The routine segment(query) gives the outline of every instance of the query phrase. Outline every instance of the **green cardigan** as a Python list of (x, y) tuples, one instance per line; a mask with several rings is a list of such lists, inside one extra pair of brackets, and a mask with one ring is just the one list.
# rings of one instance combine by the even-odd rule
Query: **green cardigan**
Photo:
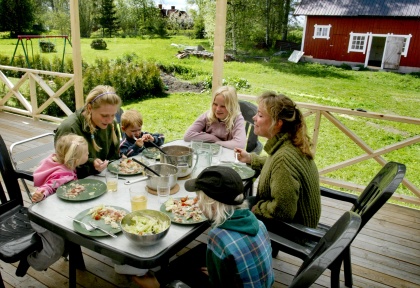
[[(89, 158), (86, 164), (80, 166), (76, 169), (78, 178), (80, 179), (95, 174), (100, 173), (94, 168), (93, 163), (94, 159), (98, 158), (102, 160), (113, 160), (119, 158), (119, 143), (114, 144), (112, 140), (112, 125), (108, 125), (106, 129), (97, 129), (94, 134), (95, 140), (98, 146), (102, 148), (100, 151), (96, 151), (93, 147), (91, 135), (90, 131), (83, 130), (85, 119), (82, 113), (83, 107), (72, 114), (61, 123), (55, 131), (55, 137), (54, 141), (56, 141), (60, 136), (72, 133), (79, 135), (85, 138), (88, 142)], [(114, 122), (114, 129), (118, 136), (118, 129), (115, 120)]]
[(304, 156), (298, 148), (294, 146), (290, 139), (288, 134), (279, 133), (273, 138), (268, 140), (264, 148), (269, 156), (259, 156), (254, 153), (251, 154), (251, 167), (255, 170), (261, 170), (258, 186), (256, 199), (257, 203), (254, 213), (260, 218), (275, 219), (283, 221), (299, 223), (309, 227), (316, 228), (320, 217), (321, 209), (319, 178), (318, 171), (315, 162)]

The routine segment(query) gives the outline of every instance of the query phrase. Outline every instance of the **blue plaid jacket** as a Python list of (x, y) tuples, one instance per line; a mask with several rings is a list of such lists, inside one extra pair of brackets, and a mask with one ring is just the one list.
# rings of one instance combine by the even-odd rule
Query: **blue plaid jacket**
[(274, 275), (272, 267), (272, 260), (270, 239), (264, 224), (256, 218), (254, 214), (248, 209), (241, 209), (235, 211), (233, 215), (224, 224), (209, 231), (209, 237), (207, 249), (206, 261), (212, 287), (271, 287), (274, 282)]
[[(145, 148), (150, 147), (154, 147), (153, 145), (148, 142), (144, 142), (144, 144), (142, 147), (138, 147), (135, 143), (136, 141), (132, 138), (127, 137), (124, 133), (124, 138), (121, 142), (119, 147), (120, 151), (119, 150), (120, 157), (123, 155), (130, 157), (135, 156), (142, 152)], [(155, 133), (156, 134), (152, 134), (148, 132), (141, 132), (139, 139), (140, 138), (145, 134), (149, 134), (152, 135), (154, 139), (154, 143), (158, 145), (159, 146), (163, 145), (165, 140), (164, 135)]]

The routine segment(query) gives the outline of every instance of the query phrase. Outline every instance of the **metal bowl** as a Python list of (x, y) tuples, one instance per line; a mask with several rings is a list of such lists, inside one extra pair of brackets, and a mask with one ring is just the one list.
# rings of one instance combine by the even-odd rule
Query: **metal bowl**
[(147, 186), (153, 190), (157, 190), (157, 186), (162, 179), (164, 177), (168, 178), (166, 180), (169, 185), (171, 189), (177, 184), (178, 174), (178, 169), (177, 167), (173, 165), (160, 163), (160, 164), (149, 165), (149, 167), (155, 171), (163, 177), (160, 177), (156, 175), (152, 172), (146, 169), (145, 174), (148, 178), (147, 182)]
[[(140, 246), (150, 246), (156, 244), (164, 238), (167, 234), (171, 225), (171, 221), (170, 217), (166, 214), (160, 211), (154, 210), (147, 209), (143, 210), (138, 210), (130, 213), (124, 216), (120, 224), (122, 230), (124, 235), (131, 241), (136, 244)], [(125, 229), (125, 225), (132, 225), (134, 224), (132, 220), (133, 216), (143, 216), (161, 220), (161, 221), (165, 221), (168, 223), (168, 227), (163, 231), (159, 233), (155, 234), (145, 235), (140, 235), (129, 232)]]
[(187, 176), (192, 172), (193, 168), (193, 160), (194, 150), (188, 147), (179, 145), (173, 145), (162, 147), (162, 149), (166, 154), (160, 152), (160, 162), (170, 164), (175, 166), (179, 168), (178, 177), (183, 177)]

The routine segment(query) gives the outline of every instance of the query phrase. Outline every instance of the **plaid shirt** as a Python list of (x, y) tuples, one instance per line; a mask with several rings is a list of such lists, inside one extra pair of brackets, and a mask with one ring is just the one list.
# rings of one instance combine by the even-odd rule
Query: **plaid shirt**
[(272, 267), (272, 260), (270, 239), (266, 229), (263, 223), (257, 219), (251, 211), (247, 209), (237, 210), (224, 224), (209, 231), (209, 240), (208, 240), (206, 261), (210, 277), (210, 282), (213, 287), (271, 287), (274, 282), (274, 275)]

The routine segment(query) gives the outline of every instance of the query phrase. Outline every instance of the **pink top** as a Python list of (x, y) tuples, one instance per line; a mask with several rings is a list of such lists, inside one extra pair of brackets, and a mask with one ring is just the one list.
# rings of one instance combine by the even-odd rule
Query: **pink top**
[(64, 165), (53, 161), (52, 157), (54, 153), (47, 158), (40, 162), (40, 166), (34, 171), (33, 175), (34, 181), (34, 185), (40, 189), (44, 189), (43, 193), (45, 198), (55, 193), (56, 189), (60, 186), (72, 180), (77, 180), (76, 172), (71, 170)]
[(184, 136), (184, 141), (202, 141), (212, 143), (216, 143), (224, 147), (232, 149), (236, 147), (244, 149), (246, 145), (245, 121), (241, 113), (235, 119), (233, 127), (229, 133), (227, 132), (225, 123), (221, 121), (212, 123), (211, 125), (208, 125), (207, 120), (207, 111), (197, 118), (195, 122), (189, 127)]

